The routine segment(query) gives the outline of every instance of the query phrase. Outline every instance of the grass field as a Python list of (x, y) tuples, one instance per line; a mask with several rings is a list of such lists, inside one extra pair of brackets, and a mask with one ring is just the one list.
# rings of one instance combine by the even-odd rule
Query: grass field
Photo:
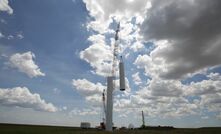
[[(74, 127), (63, 127), (51, 126), (47, 126), (27, 125), (22, 125), (4, 124), (0, 124), (0, 134), (109, 134), (112, 132), (107, 132), (94, 129), (87, 129), (87, 130)], [(117, 134), (221, 134), (221, 127), (217, 128), (208, 128), (188, 129), (180, 129), (164, 130), (116, 130), (112, 133)]]

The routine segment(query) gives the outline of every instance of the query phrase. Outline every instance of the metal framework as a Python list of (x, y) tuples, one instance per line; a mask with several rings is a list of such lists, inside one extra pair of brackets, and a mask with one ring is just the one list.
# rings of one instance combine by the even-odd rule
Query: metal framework
[[(118, 68), (119, 55), (118, 57), (119, 51), (119, 34), (118, 34), (120, 30), (120, 23), (119, 23), (116, 30), (115, 36), (115, 40), (113, 52), (112, 68), (111, 75), (115, 80), (117, 75), (116, 73)], [(116, 85), (114, 81), (113, 83), (113, 88), (114, 90)]]

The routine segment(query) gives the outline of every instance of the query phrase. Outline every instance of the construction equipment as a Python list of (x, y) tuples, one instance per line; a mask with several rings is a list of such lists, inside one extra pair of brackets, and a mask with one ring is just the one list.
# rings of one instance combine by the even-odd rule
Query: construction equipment
[[(111, 75), (115, 81), (116, 78), (117, 76), (116, 72), (117, 74), (118, 66), (119, 68), (119, 80), (120, 90), (123, 91), (125, 90), (125, 82), (124, 67), (123, 58), (121, 54), (120, 56), (119, 49), (119, 37), (120, 27), (120, 23), (118, 23), (118, 24), (115, 35), (115, 42), (113, 52), (112, 70)], [(117, 88), (116, 87), (116, 85), (114, 81), (113, 83), (113, 89)], [(119, 62), (119, 67), (118, 65)]]
[(106, 113), (106, 107), (105, 103), (106, 105), (105, 100), (105, 88), (102, 93), (102, 102), (103, 106), (101, 112), (102, 110), (102, 122), (100, 122), (100, 126), (97, 126), (98, 129), (100, 129), (104, 130), (106, 128), (105, 125), (106, 119), (105, 121)]
[(123, 60), (122, 56), (119, 56), (119, 34), (118, 36), (120, 29), (120, 22), (117, 27), (117, 29), (115, 35), (115, 42), (113, 52), (113, 59), (112, 63), (111, 76), (108, 76), (107, 79), (107, 100), (106, 105), (107, 103), (106, 120), (106, 130), (108, 131), (112, 131), (113, 129), (112, 115), (113, 113), (113, 91), (116, 87), (116, 80), (117, 76), (116, 72), (117, 72), (119, 66), (119, 81), (120, 89), (121, 91), (125, 91), (125, 84), (124, 67)]

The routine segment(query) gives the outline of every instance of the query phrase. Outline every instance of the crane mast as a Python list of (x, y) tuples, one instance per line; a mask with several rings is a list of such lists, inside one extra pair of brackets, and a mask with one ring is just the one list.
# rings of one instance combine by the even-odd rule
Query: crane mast
[(106, 111), (105, 98), (105, 90), (104, 88), (102, 95), (103, 109), (103, 116), (102, 119), (103, 117), (103, 122), (105, 122)]
[[(111, 77), (112, 75), (113, 79), (116, 79), (116, 75), (118, 74), (116, 74), (118, 66), (118, 57), (119, 51), (118, 53), (119, 49), (119, 42), (118, 44), (119, 40), (119, 34), (118, 34), (120, 30), (120, 23), (118, 23), (118, 24), (115, 35), (115, 40), (113, 52), (113, 56), (112, 67)], [(115, 82), (113, 82), (113, 89), (115, 89)]]

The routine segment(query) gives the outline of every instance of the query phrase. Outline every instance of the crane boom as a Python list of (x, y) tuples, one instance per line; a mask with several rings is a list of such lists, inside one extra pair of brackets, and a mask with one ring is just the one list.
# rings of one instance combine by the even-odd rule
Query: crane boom
[[(119, 38), (119, 34), (118, 34), (120, 30), (120, 24), (119, 22), (115, 33), (115, 40), (113, 52), (113, 55), (112, 68), (111, 76), (115, 79), (117, 74), (116, 75), (116, 71), (118, 67), (118, 55), (119, 51), (118, 53), (119, 47), (119, 43), (118, 45)], [(115, 89), (115, 82), (113, 82), (113, 89)]]
[(104, 88), (102, 95), (103, 109), (103, 114), (104, 112), (103, 118), (103, 122), (105, 122), (106, 112), (105, 98), (105, 90)]

